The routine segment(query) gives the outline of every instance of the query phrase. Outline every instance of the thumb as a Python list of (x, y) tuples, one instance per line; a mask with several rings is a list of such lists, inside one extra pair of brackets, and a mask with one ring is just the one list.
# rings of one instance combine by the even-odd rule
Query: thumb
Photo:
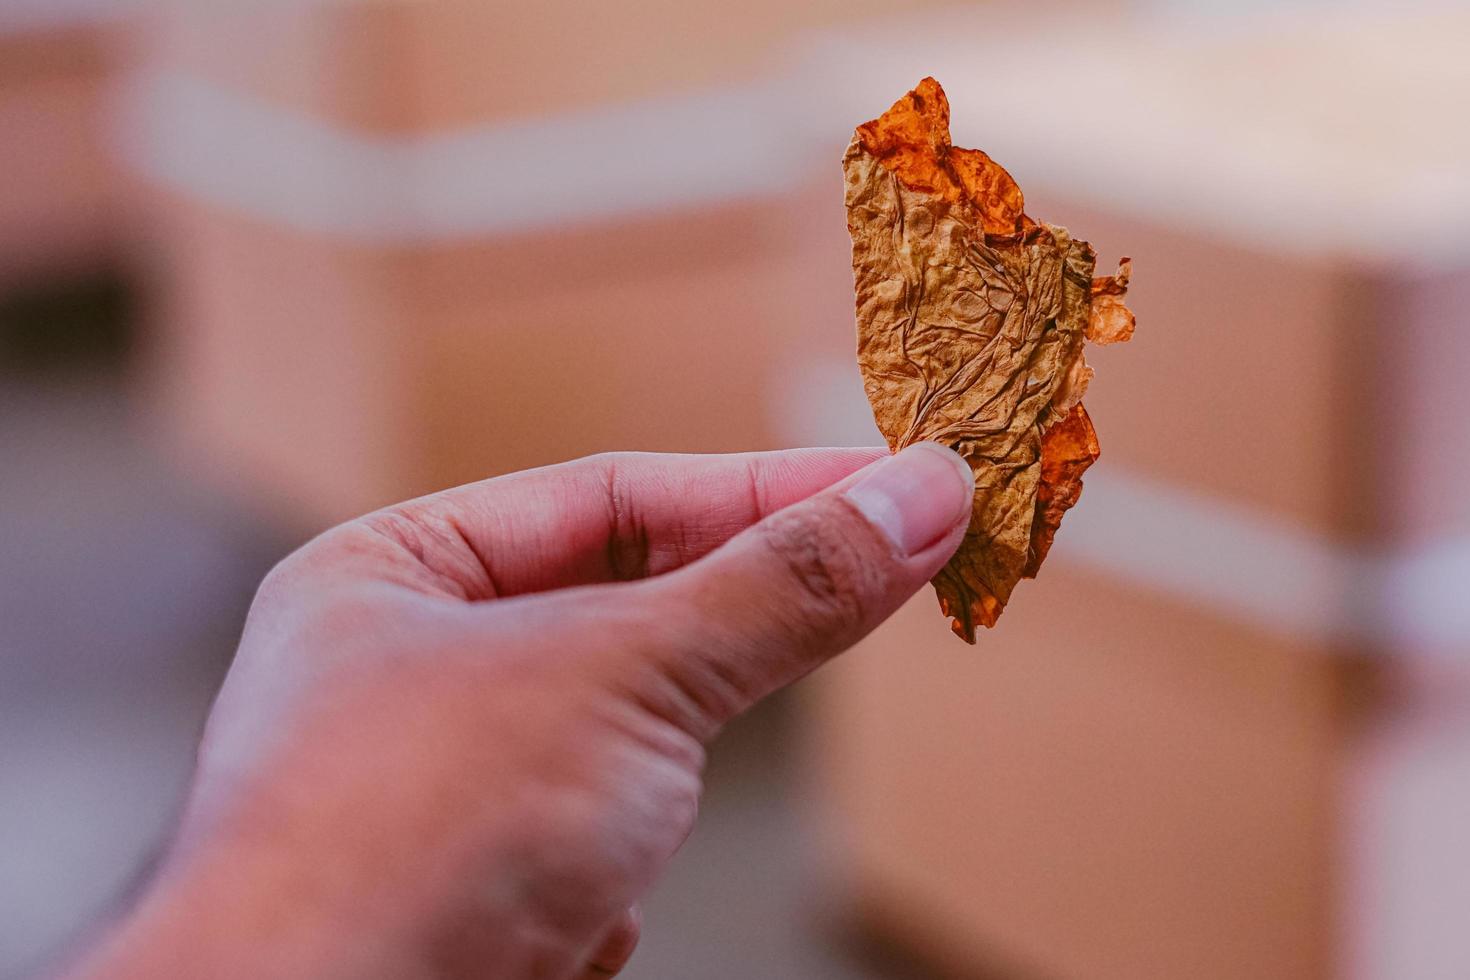
[(944, 565), (961, 541), (971, 512), (973, 473), (959, 455), (934, 443), (920, 443), (869, 466), (831, 488), (769, 516), (702, 559), (677, 572), (641, 584), (651, 592), (650, 610), (658, 619), (657, 639), (641, 648), (679, 704), (670, 707), (700, 729), (712, 730), (774, 690), (790, 683), (857, 642), (889, 616)]

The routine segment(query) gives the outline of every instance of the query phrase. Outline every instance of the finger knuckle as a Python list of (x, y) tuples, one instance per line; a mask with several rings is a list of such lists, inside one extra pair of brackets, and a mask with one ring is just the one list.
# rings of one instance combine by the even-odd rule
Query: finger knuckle
[(252, 604), (252, 611), (277, 608), (291, 605), (299, 599), (303, 593), (310, 591), (313, 582), (321, 576), (318, 570), (322, 563), (321, 554), (323, 546), (318, 539), (294, 551), (280, 559), (264, 576), (257, 587)]
[(264, 575), (256, 589), (253, 605), (258, 606), (272, 605), (291, 592), (296, 574), (296, 566), (293, 553), (280, 560)]
[(679, 769), (680, 777), (673, 782), (668, 801), (668, 819), (674, 830), (681, 838), (691, 832), (697, 820), (700, 809), (703, 790), (703, 782), (697, 771)]

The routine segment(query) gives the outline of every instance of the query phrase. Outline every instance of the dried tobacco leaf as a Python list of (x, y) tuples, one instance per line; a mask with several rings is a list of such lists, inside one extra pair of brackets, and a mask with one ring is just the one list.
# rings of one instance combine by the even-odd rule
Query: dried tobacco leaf
[(1092, 302), (1086, 333), (1087, 341), (1103, 345), (1127, 341), (1132, 337), (1135, 325), (1134, 315), (1126, 306), (1123, 299), (1131, 277), (1131, 260), (1126, 257), (1120, 260), (1118, 272), (1112, 276), (1094, 278), (1091, 287)]
[(1083, 358), (1083, 342), (1112, 343), (1129, 339), (1135, 322), (1123, 301), (1132, 268), (1125, 258), (1114, 276), (1094, 278), (1095, 252), (1059, 227), (1037, 223), (1025, 214), (1023, 193), (1009, 174), (982, 151), (953, 147), (949, 134), (949, 104), (937, 81), (927, 78), (879, 118), (858, 127), (844, 159), (849, 231), (852, 235), (860, 368), (879, 427), (893, 450), (929, 439), (952, 447), (970, 462), (977, 481), (971, 522), (961, 547), (934, 581), (941, 607), (957, 634), (973, 644), (977, 624), (993, 627), (1019, 578), (1035, 576), (1064, 514), (1080, 497), (1082, 474), (1098, 456), (1098, 439), (1080, 401), (1094, 373)]

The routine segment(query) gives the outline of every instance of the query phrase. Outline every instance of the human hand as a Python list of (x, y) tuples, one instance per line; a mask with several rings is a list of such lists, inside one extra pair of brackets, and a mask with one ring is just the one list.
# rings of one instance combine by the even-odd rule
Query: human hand
[(616, 974), (637, 942), (636, 903), (693, 827), (705, 745), (728, 719), (857, 642), (935, 574), (957, 547), (969, 517), (972, 477), (960, 457), (931, 443), (889, 457), (881, 450), (805, 450), (726, 456), (606, 455), (490, 480), (388, 508), (329, 531), (279, 564), (259, 589), (236, 659), (207, 725), (194, 784), (176, 841), (147, 892), (80, 973), (94, 976), (595, 977)]

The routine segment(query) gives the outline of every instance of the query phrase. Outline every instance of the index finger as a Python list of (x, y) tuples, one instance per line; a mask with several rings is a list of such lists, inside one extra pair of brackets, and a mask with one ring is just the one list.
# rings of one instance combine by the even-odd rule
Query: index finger
[(721, 455), (611, 453), (491, 479), (409, 501), (360, 520), (401, 543), (441, 581), (447, 577), (469, 598), (505, 597), (559, 588), (659, 575), (698, 559), (764, 517), (816, 493), (888, 454), (884, 448), (818, 448)]

